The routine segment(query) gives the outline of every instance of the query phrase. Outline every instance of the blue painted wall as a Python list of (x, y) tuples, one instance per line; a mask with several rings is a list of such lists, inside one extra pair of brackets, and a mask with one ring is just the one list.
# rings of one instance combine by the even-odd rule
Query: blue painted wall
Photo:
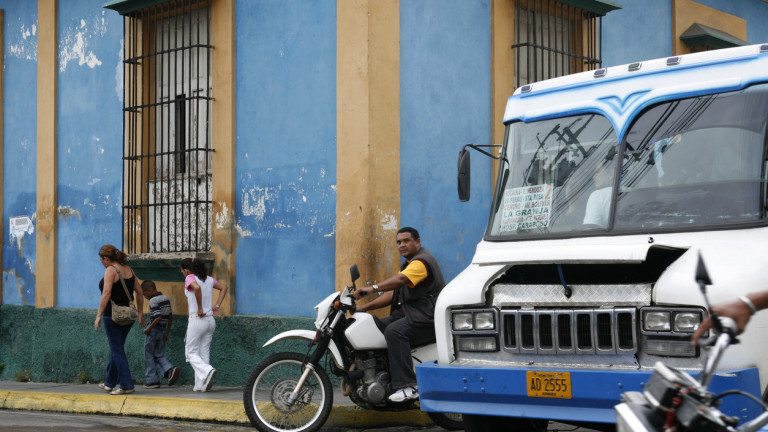
[(766, 17), (768, 17), (768, 2), (761, 0), (748, 0), (734, 1), (712, 0), (696, 0), (697, 2), (741, 18), (747, 20), (747, 42), (751, 44), (768, 43), (768, 25), (766, 25)]
[(104, 243), (122, 247), (122, 158), (122, 98), (123, 94), (122, 55), (123, 21), (121, 16), (113, 11), (102, 8), (103, 0), (59, 0), (58, 91), (58, 241), (57, 256), (58, 264), (57, 305), (63, 307), (97, 307), (99, 294), (98, 283), (104, 271), (96, 253)]
[[(662, 1), (612, 0), (622, 6), (622, 8), (608, 13), (603, 19), (602, 55), (603, 59), (603, 66), (607, 67), (673, 55), (672, 36), (672, 8), (671, 1)], [(751, 44), (768, 43), (768, 25), (765, 25), (765, 20), (768, 15), (768, 2), (761, 0), (743, 0), (735, 1), (713, 0), (695, 0), (699, 3), (746, 20), (747, 24), (747, 42)]]
[(335, 276), (336, 140), (336, 1), (299, 0), (288, 2), (273, 2), (238, 0), (236, 4), (236, 112), (236, 210), (239, 235), (236, 248), (236, 313), (305, 316), (314, 314), (312, 308), (333, 289)]
[(610, 12), (602, 18), (602, 49), (603, 67), (615, 66), (645, 60), (669, 56), (673, 55), (672, 38), (672, 9), (670, 0), (659, 1), (613, 0), (616, 4), (620, 4), (622, 8)]
[[(334, 287), (336, 184), (336, 2), (332, 0), (259, 1), (236, 0), (236, 225), (236, 312), (246, 314), (311, 315), (314, 304)], [(460, 204), (456, 196), (456, 156), (464, 143), (490, 144), (490, 125), (502, 120), (490, 117), (490, 0), (400, 1), (401, 78), (401, 226), (409, 225), (421, 230), (424, 245), (438, 257), (448, 280), (460, 272), (470, 261), (486, 224), (491, 193), (490, 159), (473, 153), (472, 201)], [(102, 8), (103, 0), (59, 0), (58, 153), (59, 193), (58, 246), (58, 306), (94, 307), (96, 284), (103, 271), (95, 254), (104, 243), (121, 244), (122, 67), (122, 17)], [(5, 10), (4, 169), (3, 304), (35, 304), (36, 185), (37, 3), (33, 1), (0, 0), (0, 8)], [(615, 0), (624, 7), (603, 19), (603, 59), (606, 66), (671, 55), (671, 2)], [(768, 16), (768, 3), (758, 0), (700, 2), (748, 20), (748, 42), (768, 42), (768, 28), (759, 17)], [(34, 222), (27, 232), (10, 235), (10, 218), (27, 216)]]
[[(3, 219), (4, 223), (2, 264), (3, 272), (3, 304), (34, 305), (35, 301), (36, 230), (35, 224), (36, 200), (36, 156), (37, 140), (36, 136), (37, 58), (37, 3), (33, 1), (1, 0), (0, 7), (4, 12), (4, 47), (5, 79), (3, 85), (4, 96), (3, 167)], [(20, 232), (18, 236), (10, 236), (9, 218), (28, 217), (33, 223), (28, 232)]]
[(501, 120), (490, 118), (490, 1), (445, 0), (440, 2), (426, 1), (401, 1), (401, 150), (401, 226), (411, 226), (419, 230), (423, 245), (436, 256), (446, 279), (450, 280), (470, 263), (477, 243), (482, 239), (488, 216), (491, 192), (490, 159), (478, 153), (472, 154), (472, 200), (460, 203), (457, 196), (456, 169), (458, 152), (465, 143), (490, 144), (490, 125)]

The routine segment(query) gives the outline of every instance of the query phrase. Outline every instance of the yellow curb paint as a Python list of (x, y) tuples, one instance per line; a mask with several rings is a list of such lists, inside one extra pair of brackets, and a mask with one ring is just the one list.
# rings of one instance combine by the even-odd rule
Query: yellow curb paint
[[(123, 396), (61, 393), (48, 392), (0, 391), (0, 407), (7, 409), (38, 411), (51, 411), (88, 414), (104, 414), (163, 418), (181, 420), (212, 421), (250, 425), (242, 401), (234, 400), (230, 401), (213, 399), (171, 398), (138, 395), (132, 394)], [(426, 413), (416, 410), (395, 413), (367, 410), (351, 405), (335, 405), (325, 425), (331, 427), (345, 427), (360, 426), (367, 427), (390, 426), (427, 426), (432, 423)]]
[(127, 396), (131, 399), (122, 409), (121, 414), (132, 416), (155, 416), (165, 418), (183, 419), (205, 421), (213, 421), (237, 423), (249, 423), (242, 401), (228, 401), (205, 399), (151, 397), (139, 396)]
[(52, 393), (38, 392), (22, 392), (10, 391), (7, 396), (3, 405), (4, 409), (34, 410), (43, 411), (56, 411), (78, 413), (91, 413), (120, 414), (125, 401), (125, 396), (101, 396), (85, 394)]

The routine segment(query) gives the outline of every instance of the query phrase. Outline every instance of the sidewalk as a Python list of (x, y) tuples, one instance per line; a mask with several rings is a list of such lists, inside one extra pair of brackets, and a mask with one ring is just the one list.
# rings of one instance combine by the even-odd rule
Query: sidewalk
[[(164, 386), (158, 389), (143, 389), (141, 384), (137, 385), (135, 394), (114, 397), (100, 389), (97, 384), (51, 383), (39, 383), (7, 381), (0, 381), (0, 409), (66, 412), (81, 414), (101, 414), (164, 418), (164, 419), (230, 423), (250, 425), (244, 409), (242, 388), (215, 387), (209, 392), (203, 393), (193, 392), (191, 386)], [(365, 428), (391, 426), (427, 426), (432, 424), (427, 415), (417, 410), (393, 413), (365, 410), (356, 406), (337, 390), (334, 394), (334, 406), (326, 426), (335, 427)]]

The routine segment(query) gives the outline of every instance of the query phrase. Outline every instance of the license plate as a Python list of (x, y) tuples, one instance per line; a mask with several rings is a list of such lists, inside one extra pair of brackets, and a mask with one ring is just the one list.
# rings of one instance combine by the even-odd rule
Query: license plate
[(527, 381), (527, 396), (532, 397), (559, 398), (572, 399), (571, 390), (570, 372), (526, 371)]

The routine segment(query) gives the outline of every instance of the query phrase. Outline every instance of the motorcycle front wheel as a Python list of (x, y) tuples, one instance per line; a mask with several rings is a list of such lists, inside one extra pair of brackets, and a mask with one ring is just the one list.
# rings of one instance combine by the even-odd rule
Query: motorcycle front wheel
[(289, 398), (304, 371), (305, 355), (292, 352), (285, 352), (271, 355), (256, 366), (247, 379), (243, 397), (245, 410), (250, 421), (260, 432), (314, 432), (320, 429), (329, 417), (333, 402), (331, 382), (326, 372), (319, 366), (314, 367), (310, 372), (296, 400), (291, 405)]

